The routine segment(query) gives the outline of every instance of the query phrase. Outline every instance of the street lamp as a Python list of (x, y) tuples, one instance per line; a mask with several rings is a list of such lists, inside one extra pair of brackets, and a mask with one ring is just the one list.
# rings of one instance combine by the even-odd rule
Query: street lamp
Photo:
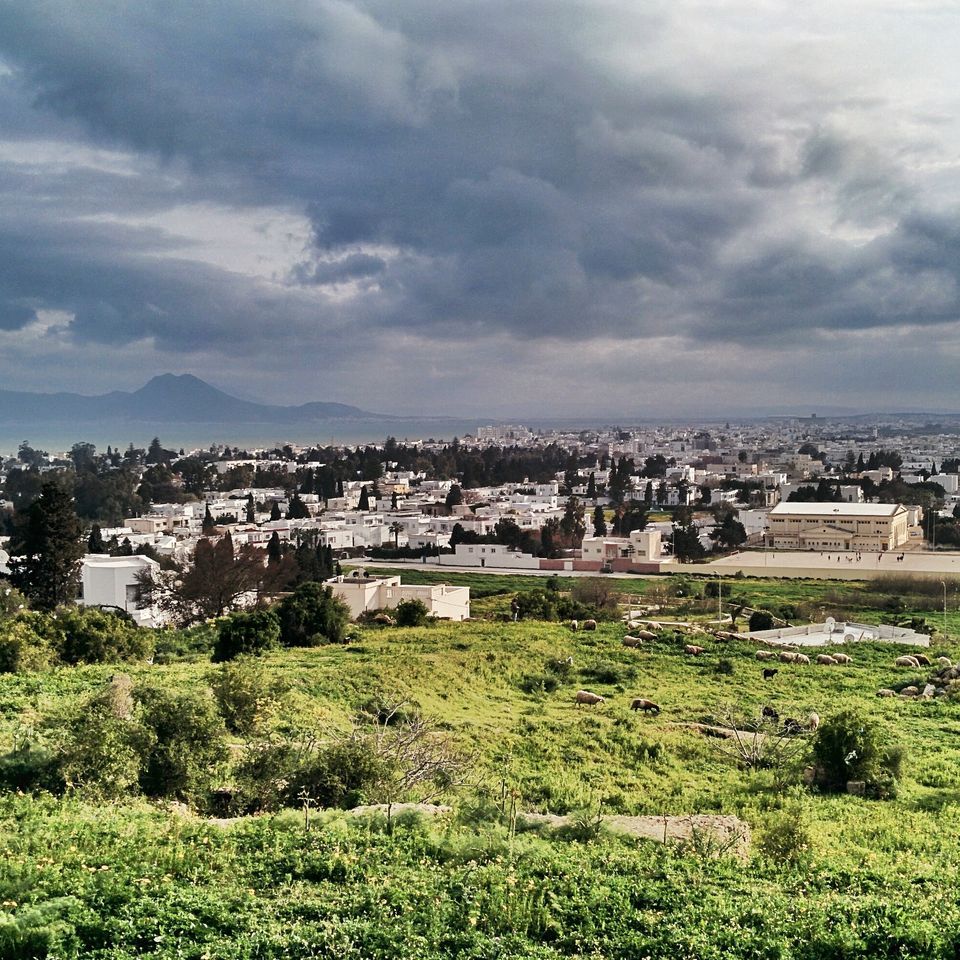
[(946, 638), (947, 630), (947, 586), (945, 580), (940, 580), (943, 590), (943, 630), (944, 638)]

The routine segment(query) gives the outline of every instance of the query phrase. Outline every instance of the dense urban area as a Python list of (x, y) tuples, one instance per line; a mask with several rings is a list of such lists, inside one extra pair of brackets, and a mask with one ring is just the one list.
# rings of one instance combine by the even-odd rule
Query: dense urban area
[(812, 418), (559, 432), (496, 424), (456, 439), (329, 447), (167, 449), (163, 443), (44, 452), (25, 441), (2, 462), (0, 630), (0, 955), (14, 957), (780, 957), (954, 957), (960, 949), (960, 856), (950, 839), (960, 803), (960, 568), (960, 429), (913, 419), (824, 420)]

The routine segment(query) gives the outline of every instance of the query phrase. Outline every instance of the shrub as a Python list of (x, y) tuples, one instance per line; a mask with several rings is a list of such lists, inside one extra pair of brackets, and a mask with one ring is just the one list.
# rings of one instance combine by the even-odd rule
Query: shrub
[(523, 692), (531, 694), (542, 693), (553, 693), (559, 686), (559, 680), (557, 676), (550, 673), (544, 673), (523, 676), (518, 685)]
[(59, 656), (65, 663), (74, 664), (84, 663), (93, 664), (143, 659), (151, 655), (153, 647), (152, 631), (139, 627), (124, 615), (96, 608), (71, 607), (58, 609), (51, 619), (56, 618), (52, 625), (56, 632), (54, 642)]
[(774, 620), (773, 615), (766, 611), (756, 610), (751, 614), (749, 621), (749, 630), (750, 632), (774, 629)]
[(401, 600), (395, 608), (394, 615), (397, 625), (403, 627), (413, 627), (422, 626), (427, 620), (429, 611), (425, 604), (418, 599)]
[(714, 671), (720, 675), (732, 675), (734, 672), (734, 665), (732, 661), (723, 657), (715, 663)]
[(637, 673), (636, 668), (631, 665), (622, 665), (610, 660), (602, 659), (594, 662), (581, 671), (584, 678), (592, 680), (600, 684), (610, 685), (624, 682), (634, 679)]
[(816, 783), (824, 790), (839, 792), (845, 790), (848, 781), (864, 781), (868, 795), (880, 798), (894, 795), (897, 780), (901, 774), (904, 754), (900, 748), (890, 748), (882, 743), (877, 725), (852, 710), (846, 710), (823, 722), (813, 741)]
[(552, 596), (540, 588), (518, 593), (515, 600), (518, 619), (531, 619), (552, 621), (557, 619), (557, 610)]
[(39, 615), (29, 614), (23, 614), (0, 622), (0, 673), (20, 673), (42, 669), (49, 666), (54, 657), (54, 653), (47, 640), (33, 629), (32, 621), (38, 619)]
[(174, 797), (181, 800), (194, 801), (205, 795), (217, 767), (228, 755), (224, 725), (211, 698), (190, 692), (175, 692), (153, 687), (147, 687), (136, 691), (141, 723), (149, 734), (138, 783), (145, 794), (152, 797)]
[(279, 621), (281, 644), (290, 647), (307, 647), (320, 645), (328, 642), (339, 643), (344, 642), (350, 617), (349, 609), (343, 601), (333, 596), (332, 589), (316, 582), (308, 582), (298, 586), (292, 595), (284, 599), (276, 608), (276, 614)]
[(769, 817), (762, 827), (758, 842), (759, 849), (771, 861), (793, 865), (801, 865), (807, 863), (810, 858), (812, 842), (808, 824), (801, 808), (797, 806)]
[(210, 683), (219, 712), (229, 731), (243, 735), (253, 734), (263, 727), (276, 711), (278, 705), (272, 691), (271, 684), (262, 666), (251, 658), (242, 656), (232, 661), (222, 663), (219, 668), (210, 678)]
[(221, 662), (233, 659), (241, 655), (259, 654), (276, 647), (280, 636), (280, 625), (277, 618), (271, 611), (259, 611), (233, 613), (220, 623), (212, 658), (214, 662)]

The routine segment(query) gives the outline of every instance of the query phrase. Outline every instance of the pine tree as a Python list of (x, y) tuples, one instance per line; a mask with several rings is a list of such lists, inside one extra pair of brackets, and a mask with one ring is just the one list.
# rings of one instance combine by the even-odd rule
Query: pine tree
[(365, 484), (361, 488), (358, 505), (358, 510), (363, 511), (367, 511), (370, 509), (369, 494)]
[(253, 493), (248, 494), (246, 509), (246, 522), (251, 524), (256, 522), (255, 506), (254, 502)]
[(593, 515), (593, 519), (594, 535), (598, 537), (605, 536), (607, 532), (607, 526), (602, 506), (598, 505), (595, 509)]
[(268, 565), (275, 565), (280, 563), (282, 558), (282, 548), (278, 532), (275, 530), (272, 534), (267, 546), (267, 551)]
[(28, 510), (26, 522), (16, 543), (11, 552), (11, 583), (29, 597), (35, 606), (42, 610), (50, 610), (75, 598), (79, 581), (80, 565), (85, 545), (82, 540), (82, 530), (75, 512), (71, 494), (56, 481), (48, 481), (42, 486), (40, 494)]
[(595, 473), (591, 471), (589, 475), (586, 494), (588, 499), (593, 500), (596, 498), (596, 482)]
[(103, 539), (100, 526), (98, 524), (94, 524), (91, 529), (88, 541), (88, 551), (93, 554), (101, 554), (106, 553), (106, 545)]
[(209, 503), (206, 503), (204, 517), (202, 523), (202, 529), (205, 534), (209, 533), (215, 525), (215, 522), (210, 509)]
[(277, 501), (273, 501), (271, 508), (270, 517), (270, 521), (278, 521), (282, 519), (282, 515)]

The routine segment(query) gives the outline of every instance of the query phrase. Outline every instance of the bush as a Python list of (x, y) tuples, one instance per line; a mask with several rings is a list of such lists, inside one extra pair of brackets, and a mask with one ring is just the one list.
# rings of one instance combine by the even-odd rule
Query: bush
[(517, 616), (518, 619), (529, 619), (553, 621), (557, 619), (557, 611), (552, 595), (541, 589), (535, 589), (518, 593), (515, 600)]
[(775, 629), (774, 618), (769, 612), (765, 611), (755, 610), (750, 616), (748, 629), (751, 632)]
[(41, 615), (31, 614), (22, 614), (12, 618), (0, 621), (0, 673), (20, 673), (43, 669), (50, 665), (55, 655), (48, 641), (34, 630), (33, 622), (39, 619)]
[(726, 658), (722, 658), (715, 663), (714, 671), (720, 675), (732, 675), (734, 672), (734, 666), (733, 662)]
[(518, 685), (522, 691), (529, 694), (544, 693), (553, 693), (559, 686), (559, 680), (556, 675), (549, 673), (527, 675), (522, 677)]
[(809, 862), (812, 842), (808, 824), (801, 808), (797, 806), (770, 817), (764, 824), (760, 833), (758, 844), (760, 851), (773, 862), (794, 865), (801, 865)]
[(153, 639), (151, 630), (139, 627), (124, 615), (96, 608), (71, 607), (58, 609), (50, 619), (55, 632), (54, 642), (58, 655), (65, 663), (74, 664), (84, 663), (91, 664), (146, 659), (153, 651)]
[(280, 637), (281, 629), (277, 618), (271, 611), (257, 611), (236, 613), (224, 619), (220, 624), (212, 658), (214, 662), (221, 662), (233, 659), (241, 655), (259, 654), (276, 647)]
[(287, 647), (313, 647), (329, 642), (340, 643), (344, 642), (350, 618), (349, 609), (344, 602), (334, 596), (331, 588), (316, 582), (308, 582), (298, 586), (292, 595), (284, 599), (276, 608), (280, 631), (280, 642)]
[(242, 656), (234, 660), (223, 663), (210, 678), (210, 683), (219, 712), (229, 731), (243, 735), (253, 734), (266, 725), (277, 709), (278, 703), (273, 694), (270, 682), (262, 666), (251, 658)]
[(394, 615), (397, 625), (403, 627), (413, 627), (422, 626), (427, 620), (429, 611), (425, 604), (418, 599), (401, 600), (395, 608)]
[(139, 785), (146, 795), (152, 797), (174, 797), (181, 800), (196, 801), (205, 795), (210, 786), (217, 766), (228, 757), (224, 725), (211, 698), (190, 692), (176, 692), (154, 687), (146, 687), (134, 693), (139, 705), (140, 721), (149, 734), (146, 748), (142, 752), (142, 767), (139, 774)]
[(879, 798), (889, 797), (895, 794), (897, 780), (902, 773), (903, 755), (902, 749), (888, 747), (882, 743), (877, 725), (852, 710), (846, 710), (823, 722), (813, 741), (816, 784), (826, 791), (843, 792), (848, 781), (863, 781), (868, 795)]
[(622, 665), (610, 660), (602, 659), (596, 661), (581, 671), (583, 677), (601, 684), (611, 685), (628, 681), (634, 679), (638, 673), (633, 665)]

